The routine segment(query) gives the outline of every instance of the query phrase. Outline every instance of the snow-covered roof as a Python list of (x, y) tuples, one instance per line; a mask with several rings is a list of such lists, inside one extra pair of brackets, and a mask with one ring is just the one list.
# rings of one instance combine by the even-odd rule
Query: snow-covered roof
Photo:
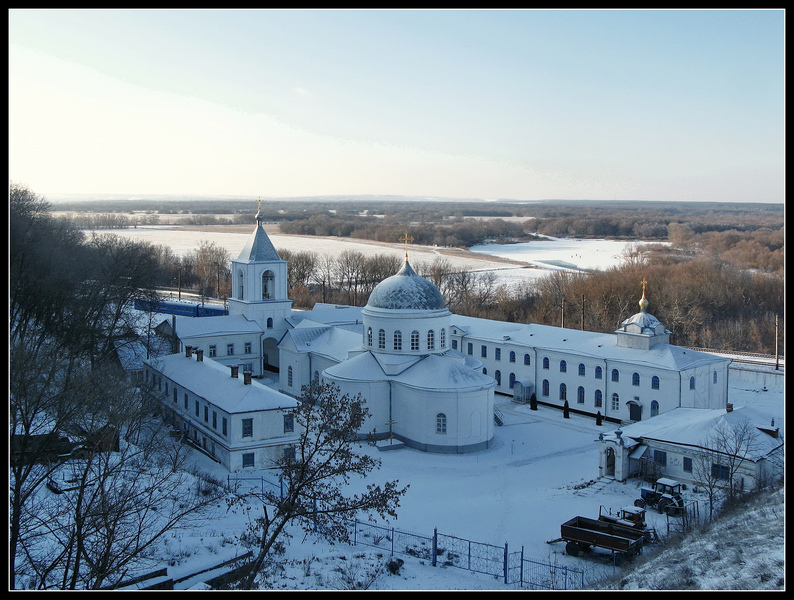
[(257, 219), (257, 225), (254, 231), (249, 238), (237, 259), (238, 261), (255, 262), (270, 262), (282, 260), (272, 243), (269, 237), (262, 227), (260, 219)]
[(176, 317), (176, 334), (180, 339), (240, 334), (253, 334), (262, 333), (261, 327), (254, 321), (249, 320), (241, 315), (225, 315), (221, 316), (201, 317), (188, 317), (180, 316)]
[[(746, 418), (755, 428), (755, 438), (751, 445), (749, 458), (757, 459), (765, 456), (783, 444), (782, 418), (774, 421), (776, 425), (772, 425), (773, 416), (754, 407), (746, 406), (731, 410), (717, 409), (676, 408), (663, 414), (622, 427), (622, 437), (630, 439), (639, 444), (644, 440), (654, 440), (695, 447), (704, 447), (715, 431), (733, 431), (742, 426)], [(760, 430), (772, 431), (778, 428), (778, 438)], [(604, 438), (616, 438), (614, 431)]]
[(362, 307), (354, 307), (346, 305), (334, 305), (317, 303), (311, 310), (305, 311), (294, 311), (286, 320), (293, 326), (297, 326), (304, 320), (308, 320), (326, 325), (360, 325), (362, 322)]
[(317, 325), (298, 327), (286, 332), (285, 338), (291, 339), (298, 353), (311, 353), (328, 357), (340, 362), (346, 359), (350, 350), (361, 346), (362, 339), (360, 331), (351, 331), (343, 327), (316, 326)]
[(517, 344), (552, 351), (568, 352), (584, 357), (589, 356), (596, 359), (613, 359), (675, 370), (687, 369), (702, 365), (731, 362), (728, 358), (684, 348), (669, 344), (659, 344), (647, 350), (640, 351), (633, 348), (617, 346), (616, 334), (592, 332), (544, 325), (511, 323), (456, 315), (451, 316), (451, 324), (465, 332), (466, 337), (502, 344), (512, 340)]
[(250, 384), (245, 384), (242, 372), (238, 378), (231, 377), (231, 369), (205, 356), (202, 361), (198, 361), (195, 354), (189, 358), (181, 353), (144, 361), (179, 386), (193, 392), (227, 413), (242, 413), (283, 408), (291, 408), (297, 405), (297, 401), (293, 398), (264, 385), (253, 379)]
[[(146, 343), (144, 339), (117, 341), (115, 345), (116, 352), (122, 367), (125, 371), (137, 371), (143, 368), (143, 363), (147, 357), (147, 350)], [(171, 342), (157, 335), (152, 335), (149, 340), (149, 346), (148, 355), (152, 357), (165, 355), (172, 351), (172, 346)]]
[(385, 279), (376, 286), (371, 293), (367, 303), (367, 307), (395, 310), (441, 310), (446, 308), (444, 298), (438, 289), (433, 283), (417, 274), (406, 260), (401, 269), (394, 275)]
[(395, 365), (387, 360), (383, 365), (378, 361), (389, 356), (365, 352), (325, 370), (325, 374), (334, 379), (354, 381), (378, 381), (391, 380), (418, 389), (442, 393), (446, 392), (450, 393), (492, 388), (496, 385), (494, 379), (476, 370), (472, 369), (459, 359), (442, 355), (431, 354), (406, 363), (407, 367), (398, 373), (389, 375), (386, 370)]

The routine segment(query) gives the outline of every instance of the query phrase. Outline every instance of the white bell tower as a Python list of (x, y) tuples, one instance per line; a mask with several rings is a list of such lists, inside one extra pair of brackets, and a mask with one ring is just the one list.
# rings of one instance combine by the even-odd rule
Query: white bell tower
[(230, 315), (241, 315), (258, 323), (264, 331), (276, 329), (284, 330), (286, 326), (283, 320), (290, 314), (292, 302), (288, 297), (287, 262), (281, 259), (262, 225), (261, 199), (256, 216), (257, 225), (239, 256), (231, 261), (232, 293), (228, 301)]

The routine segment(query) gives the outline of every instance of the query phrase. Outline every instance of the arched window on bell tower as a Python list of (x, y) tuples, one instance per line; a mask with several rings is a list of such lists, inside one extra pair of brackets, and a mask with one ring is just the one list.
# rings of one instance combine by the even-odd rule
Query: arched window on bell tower
[(240, 269), (237, 276), (238, 284), (238, 299), (243, 300), (244, 296), (245, 279), (243, 271)]
[(262, 278), (262, 299), (269, 299), (273, 298), (274, 294), (274, 275), (273, 271), (268, 270), (263, 273)]

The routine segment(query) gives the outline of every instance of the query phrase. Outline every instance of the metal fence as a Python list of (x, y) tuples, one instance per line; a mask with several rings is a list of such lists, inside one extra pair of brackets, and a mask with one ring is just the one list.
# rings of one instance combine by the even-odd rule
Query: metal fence
[(413, 533), (369, 523), (353, 521), (351, 536), (353, 545), (363, 545), (379, 549), (394, 555), (404, 555), (428, 561), (431, 565), (457, 568), (492, 576), (507, 585), (514, 585), (535, 590), (561, 590), (584, 589), (584, 571), (552, 563), (526, 559), (523, 550), (510, 552), (507, 544), (498, 546), (439, 533), (435, 529), (432, 536)]

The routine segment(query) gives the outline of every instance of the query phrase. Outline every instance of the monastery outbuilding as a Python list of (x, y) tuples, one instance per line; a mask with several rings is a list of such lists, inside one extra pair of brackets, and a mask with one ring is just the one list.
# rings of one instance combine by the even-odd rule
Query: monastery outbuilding
[[(175, 317), (174, 322), (181, 355), (148, 362), (152, 377), (184, 359), (185, 347), (197, 349), (227, 372), (234, 365), (258, 379), (277, 372), (280, 411), (301, 396), (301, 388), (316, 379), (335, 383), (343, 394), (362, 394), (371, 415), (361, 434), (375, 432), (379, 435), (428, 452), (463, 453), (491, 447), (494, 435), (494, 394), (507, 395), (525, 403), (534, 394), (540, 404), (562, 407), (567, 401), (571, 410), (625, 424), (649, 421), (678, 408), (726, 410), (730, 359), (670, 344), (670, 331), (649, 312), (644, 289), (638, 312), (625, 320), (613, 334), (600, 333), (540, 325), (503, 322), (451, 314), (436, 286), (416, 273), (406, 258), (399, 272), (376, 285), (365, 307), (318, 304), (310, 311), (294, 311), (287, 295), (287, 263), (280, 258), (256, 214), (257, 225), (240, 255), (232, 261), (233, 292), (227, 316)], [(188, 379), (176, 384), (200, 396), (206, 383)], [(250, 463), (230, 461), (229, 468), (235, 470)]]

